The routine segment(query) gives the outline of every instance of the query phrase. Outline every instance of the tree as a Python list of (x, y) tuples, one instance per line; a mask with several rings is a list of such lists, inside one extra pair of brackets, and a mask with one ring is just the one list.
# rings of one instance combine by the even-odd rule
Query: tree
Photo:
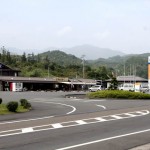
[(116, 78), (117, 77), (112, 77), (112, 79), (110, 83), (109, 89), (112, 90), (116, 90), (118, 87), (118, 82)]
[(26, 62), (27, 58), (26, 59), (26, 54), (25, 51), (21, 57), (21, 61), (23, 62)]

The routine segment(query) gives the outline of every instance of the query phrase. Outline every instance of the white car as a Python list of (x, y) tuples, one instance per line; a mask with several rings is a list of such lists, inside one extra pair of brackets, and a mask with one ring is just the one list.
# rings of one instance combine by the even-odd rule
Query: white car
[(101, 90), (101, 85), (95, 85), (89, 88), (90, 93), (91, 92), (93, 91), (93, 92)]

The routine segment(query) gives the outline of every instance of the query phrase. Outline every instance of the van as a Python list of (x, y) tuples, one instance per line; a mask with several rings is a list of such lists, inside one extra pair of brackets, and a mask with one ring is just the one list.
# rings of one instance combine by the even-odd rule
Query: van
[(135, 87), (134, 84), (130, 83), (123, 83), (125, 84), (121, 84), (119, 87), (119, 90), (131, 91), (135, 91)]

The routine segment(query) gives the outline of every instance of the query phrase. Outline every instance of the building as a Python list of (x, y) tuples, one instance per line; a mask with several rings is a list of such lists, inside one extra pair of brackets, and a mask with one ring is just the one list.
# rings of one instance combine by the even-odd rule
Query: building
[(0, 63), (0, 76), (19, 76), (19, 74), (21, 71), (20, 70), (16, 70), (12, 69), (11, 68), (7, 66), (2, 63)]
[(6, 76), (0, 76), (0, 91), (36, 91), (58, 91), (63, 90), (61, 91), (79, 90), (87, 90), (88, 88), (89, 87), (96, 84), (96, 81), (91, 79), (76, 79), (60, 78), (56, 77), (52, 78), (46, 78), (28, 77), (24, 77)]
[[(132, 84), (139, 83), (148, 83), (148, 80), (144, 78), (136, 76), (119, 76), (116, 78), (119, 84), (128, 83), (134, 83)], [(107, 81), (106, 79), (107, 85), (107, 89), (109, 87), (111, 80), (112, 79), (108, 79)]]

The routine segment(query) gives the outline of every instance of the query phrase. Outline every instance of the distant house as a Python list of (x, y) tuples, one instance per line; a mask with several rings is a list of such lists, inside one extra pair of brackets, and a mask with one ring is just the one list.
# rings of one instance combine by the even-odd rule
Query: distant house
[(18, 73), (22, 71), (19, 70), (16, 70), (12, 69), (4, 64), (0, 62), (0, 76), (17, 76), (20, 74)]
[[(128, 83), (148, 83), (148, 79), (142, 78), (143, 77), (133, 76), (119, 76), (116, 78), (119, 84)], [(108, 79), (107, 81), (106, 79), (107, 85), (107, 89), (109, 87), (111, 80), (112, 79)]]

